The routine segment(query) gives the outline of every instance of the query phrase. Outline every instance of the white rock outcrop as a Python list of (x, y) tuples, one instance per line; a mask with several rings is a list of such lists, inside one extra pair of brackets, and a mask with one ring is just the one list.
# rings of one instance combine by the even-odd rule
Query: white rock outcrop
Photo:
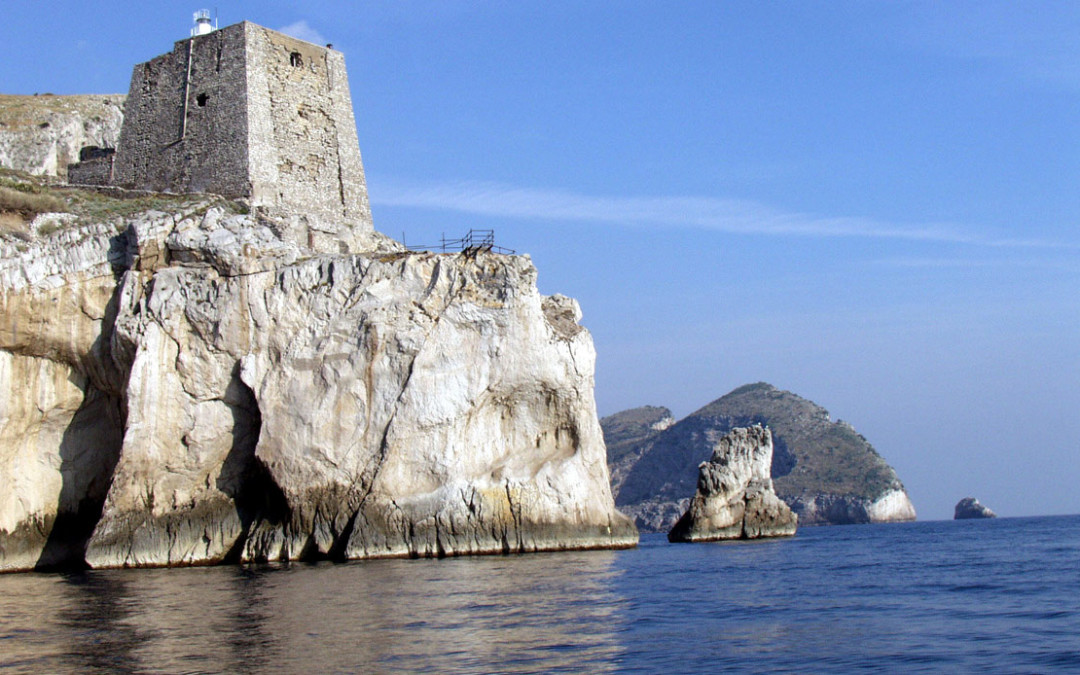
[(907, 522), (916, 520), (917, 515), (914, 506), (905, 490), (901, 489), (890, 489), (875, 499), (871, 499), (849, 495), (818, 494), (812, 499), (794, 498), (790, 504), (803, 521), (814, 524), (829, 523), (849, 523), (853, 524), (872, 523)]
[(673, 527), (667, 538), (673, 542), (695, 542), (731, 539), (749, 539), (795, 535), (798, 517), (776, 496), (770, 474), (773, 450), (772, 436), (769, 429), (756, 425), (751, 427), (735, 428), (717, 442), (710, 460), (700, 465), (696, 492), (686, 512)]
[(32, 174), (66, 177), (68, 164), (79, 161), (81, 149), (85, 146), (116, 148), (123, 117), (124, 95), (89, 95), (57, 96), (46, 94), (30, 96), (0, 95), (0, 167), (22, 171)]
[(631, 522), (614, 508), (592, 391), (595, 354), (576, 302), (563, 296), (542, 297), (535, 288), (536, 270), (526, 256), (412, 253), (375, 234), (365, 255), (319, 255), (278, 238), (272, 227), (253, 216), (227, 214), (204, 204), (177, 214), (147, 213), (118, 230), (114, 224), (74, 228), (15, 247), (0, 247), (0, 343), (0, 570), (79, 564), (101, 567), (201, 564), (228, 561), (445, 555), (634, 546), (638, 536)]
[(915, 508), (905, 490), (895, 489), (887, 492), (871, 502), (867, 508), (868, 521), (872, 523), (905, 522), (915, 521), (917, 517)]

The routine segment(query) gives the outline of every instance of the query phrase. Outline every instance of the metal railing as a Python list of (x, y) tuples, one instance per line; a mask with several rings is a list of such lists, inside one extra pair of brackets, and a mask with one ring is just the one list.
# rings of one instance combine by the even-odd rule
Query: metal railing
[(461, 252), (467, 255), (473, 255), (490, 252), (507, 255), (514, 255), (517, 251), (495, 245), (494, 230), (476, 230), (470, 229), (465, 236), (455, 239), (449, 239), (443, 234), (438, 244), (430, 245), (414, 245), (405, 243), (404, 232), (401, 240), (409, 251), (420, 252), (430, 251), (449, 252)]

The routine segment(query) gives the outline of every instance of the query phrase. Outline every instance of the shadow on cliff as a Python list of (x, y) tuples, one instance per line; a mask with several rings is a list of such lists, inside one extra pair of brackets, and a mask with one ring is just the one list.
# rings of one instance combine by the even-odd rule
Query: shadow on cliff
[(233, 417), (232, 444), (215, 486), (233, 500), (242, 530), (222, 562), (231, 563), (240, 561), (248, 539), (254, 528), (263, 523), (280, 528), (290, 521), (291, 513), (287, 499), (267, 468), (255, 454), (262, 427), (261, 413), (254, 392), (240, 378), (240, 365), (238, 361), (224, 399)]
[(120, 400), (103, 392), (87, 383), (83, 402), (65, 431), (60, 446), (62, 485), (56, 518), (35, 567), (36, 570), (86, 569), (85, 554), (88, 542), (101, 516), (103, 507), (119, 457), (123, 440), (124, 414)]
[(114, 361), (111, 347), (115, 324), (119, 312), (120, 278), (128, 266), (131, 234), (126, 231), (110, 239), (109, 257), (117, 284), (105, 308), (100, 331), (89, 351), (74, 367), (72, 378), (84, 393), (83, 401), (64, 431), (59, 448), (62, 482), (56, 516), (35, 566), (35, 570), (84, 569), (87, 544), (99, 520), (122, 449), (127, 413), (123, 397), (128, 373)]

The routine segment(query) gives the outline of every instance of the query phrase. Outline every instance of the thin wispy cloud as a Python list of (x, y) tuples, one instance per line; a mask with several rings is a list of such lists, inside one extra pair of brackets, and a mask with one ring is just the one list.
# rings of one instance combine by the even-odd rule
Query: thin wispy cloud
[(310, 26), (306, 20), (301, 20), (280, 28), (277, 31), (308, 42), (320, 45), (328, 44), (328, 40), (318, 31)]
[(662, 227), (691, 227), (735, 234), (784, 236), (874, 238), (1016, 248), (1074, 248), (1078, 246), (1048, 241), (990, 238), (945, 224), (899, 225), (860, 217), (824, 217), (784, 210), (748, 200), (693, 196), (627, 197), (596, 196), (565, 191), (515, 187), (497, 183), (465, 181), (422, 185), (394, 183), (382, 184), (372, 192), (372, 202), (377, 205), (455, 212), (508, 219), (587, 222), (596, 224)]
[(891, 258), (868, 261), (873, 265), (887, 267), (919, 269), (971, 269), (1008, 267), (1015, 268), (1029, 268), (1046, 269), (1050, 267), (1068, 269), (1072, 268), (1064, 265), (1055, 265), (1044, 260), (988, 259), (946, 258)]

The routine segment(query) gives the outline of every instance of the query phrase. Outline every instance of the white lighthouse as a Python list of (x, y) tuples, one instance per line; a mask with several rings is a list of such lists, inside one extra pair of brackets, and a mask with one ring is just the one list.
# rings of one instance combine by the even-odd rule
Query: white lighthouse
[(210, 11), (207, 9), (202, 9), (194, 12), (194, 21), (195, 25), (191, 30), (191, 36), (198, 36), (207, 34), (211, 32), (215, 29), (211, 22)]

